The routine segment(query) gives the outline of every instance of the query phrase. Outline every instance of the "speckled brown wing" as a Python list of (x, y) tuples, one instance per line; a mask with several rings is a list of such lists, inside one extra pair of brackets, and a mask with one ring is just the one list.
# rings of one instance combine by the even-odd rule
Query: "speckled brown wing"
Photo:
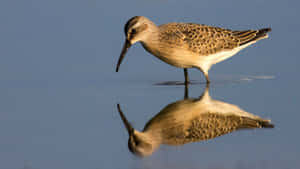
[(179, 29), (184, 35), (185, 36), (183, 40), (188, 46), (190, 50), (201, 55), (208, 55), (216, 53), (225, 50), (229, 50), (235, 48), (239, 46), (239, 39), (235, 37), (232, 31), (231, 30), (215, 27), (204, 25), (189, 23), (181, 23), (177, 24), (177, 29)]
[(160, 26), (160, 30), (159, 41), (165, 45), (171, 46), (169, 45), (174, 45), (174, 47), (177, 47), (181, 45), (185, 45), (185, 41), (184, 40), (186, 36), (181, 30), (178, 26), (180, 24), (176, 23), (167, 23), (169, 24), (164, 24)]
[(200, 141), (205, 140), (211, 139), (222, 135), (230, 133), (236, 130), (242, 129), (257, 128), (271, 128), (275, 127), (271, 124), (269, 120), (257, 119), (252, 119), (252, 118), (233, 115), (224, 115), (220, 114), (206, 113), (208, 114), (203, 114), (191, 121), (189, 126), (186, 129), (185, 141), (188, 142)]
[(229, 50), (233, 49), (264, 37), (268, 35), (266, 33), (272, 30), (268, 28), (257, 30), (234, 31), (217, 27), (191, 23), (171, 23), (163, 26), (164, 27), (163, 36), (164, 40), (168, 41), (174, 44), (178, 44), (183, 45), (192, 51), (201, 55), (208, 55), (217, 53), (222, 51)]

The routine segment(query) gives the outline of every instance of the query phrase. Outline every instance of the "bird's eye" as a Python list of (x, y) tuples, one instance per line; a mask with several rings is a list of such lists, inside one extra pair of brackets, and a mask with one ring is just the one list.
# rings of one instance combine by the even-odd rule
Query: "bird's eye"
[(136, 33), (136, 29), (132, 29), (131, 32), (131, 34), (135, 34)]
[(137, 147), (138, 146), (140, 145), (140, 141), (136, 141), (135, 143)]
[(137, 138), (135, 137), (133, 141), (134, 141), (135, 145), (137, 146), (142, 142)]

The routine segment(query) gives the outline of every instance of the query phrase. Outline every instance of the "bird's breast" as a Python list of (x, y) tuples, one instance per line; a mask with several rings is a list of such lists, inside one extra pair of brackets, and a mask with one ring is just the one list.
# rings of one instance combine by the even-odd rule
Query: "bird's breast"
[(193, 67), (196, 62), (194, 61), (196, 60), (198, 55), (195, 54), (190, 51), (186, 50), (186, 49), (179, 46), (176, 46), (168, 44), (159, 43), (155, 44), (143, 43), (142, 44), (146, 51), (147, 51), (155, 56), (161, 60), (173, 66), (183, 68), (189, 68)]

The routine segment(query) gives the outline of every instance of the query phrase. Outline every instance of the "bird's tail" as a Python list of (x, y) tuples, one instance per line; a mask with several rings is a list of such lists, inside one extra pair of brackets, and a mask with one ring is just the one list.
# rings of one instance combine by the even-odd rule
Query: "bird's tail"
[(253, 40), (257, 39), (266, 38), (268, 37), (268, 34), (267, 33), (273, 30), (270, 28), (262, 28), (264, 29), (259, 29), (257, 34), (256, 35), (255, 39)]
[(268, 37), (268, 34), (266, 34), (272, 30), (271, 28), (262, 28), (264, 29), (254, 30), (238, 31), (234, 31), (234, 36), (236, 36), (236, 38), (240, 40), (240, 46), (247, 44), (251, 42), (254, 42)]
[(275, 125), (271, 124), (271, 120), (258, 118), (241, 117), (242, 123), (240, 126), (241, 129), (258, 128), (274, 128), (274, 126)]
[(270, 120), (261, 120), (263, 121), (259, 121), (259, 125), (263, 128), (274, 128), (274, 124), (273, 123), (272, 125)]

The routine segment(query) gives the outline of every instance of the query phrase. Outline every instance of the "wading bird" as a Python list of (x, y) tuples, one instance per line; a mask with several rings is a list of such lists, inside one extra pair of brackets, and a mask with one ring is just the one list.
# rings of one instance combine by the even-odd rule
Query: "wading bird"
[(127, 21), (124, 28), (126, 39), (122, 51), (117, 64), (116, 72), (119, 72), (119, 67), (128, 49), (137, 42), (141, 42), (144, 48), (149, 52), (161, 60), (175, 67), (184, 68), (185, 84), (189, 83), (188, 68), (196, 68), (203, 72), (206, 78), (206, 82), (209, 83), (210, 81), (208, 74), (209, 69), (215, 64), (231, 57), (244, 48), (260, 40), (268, 37), (267, 32), (271, 32), (271, 28), (267, 28), (256, 30), (250, 30), (236, 31), (210, 26), (192, 23), (169, 23), (157, 26), (150, 20), (143, 16), (136, 16)]

